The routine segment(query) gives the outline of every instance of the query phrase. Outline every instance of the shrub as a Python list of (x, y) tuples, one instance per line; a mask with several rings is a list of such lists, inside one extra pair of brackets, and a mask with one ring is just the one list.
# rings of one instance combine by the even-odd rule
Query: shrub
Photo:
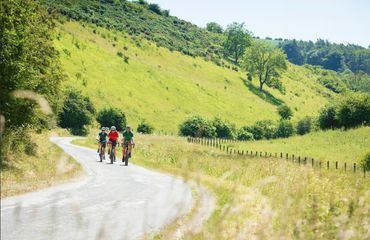
[(182, 136), (203, 137), (212, 138), (216, 137), (216, 128), (211, 124), (213, 123), (199, 116), (193, 116), (184, 121), (180, 126), (180, 133)]
[(337, 105), (337, 118), (340, 126), (349, 127), (354, 127), (363, 124), (370, 125), (370, 94), (361, 94), (357, 93), (355, 94), (349, 94), (342, 97), (339, 101)]
[(148, 5), (148, 9), (153, 12), (157, 14), (161, 15), (162, 13), (160, 6), (157, 4), (151, 3)]
[(152, 133), (154, 129), (153, 126), (152, 126), (144, 121), (143, 121), (138, 125), (137, 130), (137, 132), (144, 134), (150, 134)]
[(293, 125), (290, 121), (286, 120), (281, 120), (276, 130), (275, 135), (276, 138), (286, 138), (292, 136), (294, 133), (294, 129)]
[(306, 117), (304, 118), (299, 121), (298, 120), (297, 128), (297, 132), (299, 135), (303, 135), (310, 132), (311, 131), (312, 123), (312, 119), (310, 117)]
[(121, 110), (114, 108), (107, 108), (100, 111), (99, 112), (96, 118), (96, 119), (100, 125), (101, 126), (114, 126), (116, 127), (118, 131), (122, 131), (126, 125), (126, 119), (125, 115)]
[(286, 105), (282, 105), (278, 107), (278, 114), (279, 114), (281, 118), (286, 120), (291, 118), (293, 116), (293, 112), (292, 112), (291, 108)]
[(239, 130), (237, 134), (237, 139), (243, 141), (253, 141), (254, 139), (254, 137), (252, 133), (248, 131), (248, 127), (243, 127), (240, 129)]
[(330, 129), (338, 127), (339, 125), (336, 115), (336, 110), (334, 106), (332, 105), (328, 105), (321, 110), (318, 119), (318, 123), (320, 128), (325, 130), (326, 129)]
[(235, 134), (235, 127), (231, 124), (218, 118), (215, 118), (212, 123), (216, 130), (216, 135), (218, 138), (233, 139)]
[(83, 96), (81, 92), (77, 90), (71, 88), (66, 90), (65, 95), (65, 99), (63, 105), (62, 111), (58, 115), (58, 119), (59, 125), (63, 128), (67, 128), (71, 130), (73, 134), (80, 134), (84, 135), (86, 132), (84, 126), (90, 124), (91, 120), (92, 120), (92, 116), (95, 112), (95, 108), (90, 100), (87, 96)]
[(365, 168), (366, 171), (370, 171), (370, 152), (369, 152), (362, 158), (361, 163), (362, 167)]
[(246, 128), (248, 131), (248, 132), (252, 133), (255, 140), (268, 139), (270, 139), (274, 137), (276, 129), (276, 125), (273, 121), (269, 120), (264, 120), (260, 121), (257, 121), (254, 125), (246, 127)]

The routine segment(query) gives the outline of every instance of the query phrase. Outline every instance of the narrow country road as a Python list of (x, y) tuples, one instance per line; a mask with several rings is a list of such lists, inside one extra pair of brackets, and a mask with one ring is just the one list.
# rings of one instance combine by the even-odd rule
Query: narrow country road
[(180, 179), (148, 170), (131, 164), (127, 167), (116, 164), (112, 165), (95, 161), (98, 157), (96, 151), (86, 148), (73, 145), (70, 142), (73, 138), (52, 138), (52, 141), (82, 164), (87, 176), (78, 181), (19, 196), (8, 198), (1, 200), (1, 240), (9, 240), (28, 239), (26, 240), (55, 239), (141, 239), (147, 234), (154, 233), (180, 216), (190, 211), (192, 206), (192, 197), (190, 188)]

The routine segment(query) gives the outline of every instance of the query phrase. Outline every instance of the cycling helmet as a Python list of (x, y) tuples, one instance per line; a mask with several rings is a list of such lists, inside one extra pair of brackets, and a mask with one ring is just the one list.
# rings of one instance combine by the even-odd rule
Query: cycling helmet
[(104, 127), (102, 127), (101, 130), (104, 131), (107, 129)]
[(116, 128), (117, 127), (113, 126), (112, 125), (111, 130), (116, 130)]
[(126, 125), (126, 128), (130, 128), (131, 130), (131, 126), (130, 125)]

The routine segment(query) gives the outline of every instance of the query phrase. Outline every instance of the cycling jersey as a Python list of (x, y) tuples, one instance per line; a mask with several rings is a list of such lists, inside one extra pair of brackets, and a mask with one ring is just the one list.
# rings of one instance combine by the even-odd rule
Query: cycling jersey
[(118, 132), (116, 131), (110, 131), (108, 135), (109, 141), (117, 141), (117, 140), (119, 136)]
[(131, 132), (125, 131), (122, 133), (124, 140), (124, 142), (128, 142), (132, 140), (134, 136), (132, 132), (130, 131)]
[(108, 140), (106, 139), (108, 135), (106, 132), (100, 132), (99, 135), (99, 141), (102, 143), (104, 143)]

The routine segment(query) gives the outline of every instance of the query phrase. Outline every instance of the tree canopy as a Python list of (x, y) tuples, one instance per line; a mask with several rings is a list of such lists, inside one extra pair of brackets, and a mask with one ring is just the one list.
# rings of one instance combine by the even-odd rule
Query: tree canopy
[(259, 81), (260, 89), (262, 91), (264, 85), (266, 85), (273, 88), (282, 89), (282, 84), (280, 80), (280, 76), (283, 71), (287, 69), (286, 55), (282, 51), (281, 49), (275, 48), (269, 44), (261, 41), (255, 41), (252, 46), (247, 49), (243, 57), (244, 66), (250, 75), (257, 77)]
[(227, 57), (233, 60), (235, 64), (238, 64), (239, 62), (240, 57), (244, 54), (246, 48), (251, 45), (252, 38), (251, 35), (247, 29), (245, 28), (244, 23), (238, 23), (229, 24), (225, 31), (226, 37), (226, 39), (224, 43), (224, 49), (226, 57)]
[(210, 22), (208, 23), (207, 24), (206, 29), (210, 32), (219, 33), (223, 33), (223, 29), (221, 25), (215, 22)]

